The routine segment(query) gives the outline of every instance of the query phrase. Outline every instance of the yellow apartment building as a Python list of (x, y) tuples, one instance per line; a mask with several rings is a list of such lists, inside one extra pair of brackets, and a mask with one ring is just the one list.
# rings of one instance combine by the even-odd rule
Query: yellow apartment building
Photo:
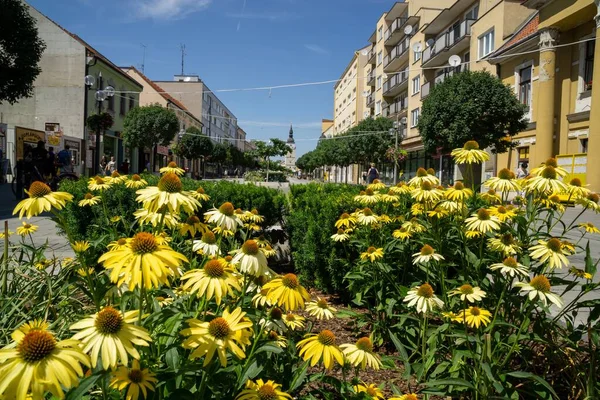
[(600, 1), (586, 0), (526, 0), (523, 5), (534, 12), (533, 16), (515, 31), (513, 37), (489, 56), (489, 61), (497, 66), (498, 75), (507, 84), (514, 88), (515, 93), (521, 101), (529, 106), (529, 128), (515, 137), (516, 149), (497, 157), (497, 168), (515, 169), (519, 163), (526, 162), (535, 167), (549, 157), (558, 156), (559, 162), (571, 173), (567, 179), (575, 175), (587, 181), (593, 191), (600, 191), (600, 113), (591, 111), (592, 104), (600, 104), (600, 85), (593, 86), (594, 75), (599, 75), (600, 63), (595, 55), (600, 49), (596, 39), (600, 22)]

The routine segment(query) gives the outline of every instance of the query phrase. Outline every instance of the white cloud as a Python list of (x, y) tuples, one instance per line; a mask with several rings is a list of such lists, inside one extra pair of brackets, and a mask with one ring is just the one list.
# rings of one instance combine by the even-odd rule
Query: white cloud
[(285, 12), (265, 12), (257, 13), (259, 12), (249, 13), (242, 12), (240, 13), (227, 13), (225, 17), (240, 19), (252, 19), (261, 20), (278, 21), (287, 20), (295, 18), (296, 15)]
[(326, 49), (318, 45), (312, 44), (305, 44), (304, 47), (309, 50), (316, 53), (321, 54), (329, 54), (329, 51)]
[(135, 0), (134, 4), (136, 15), (139, 18), (143, 19), (147, 18), (154, 19), (180, 19), (185, 17), (190, 14), (206, 9), (212, 2), (212, 0)]

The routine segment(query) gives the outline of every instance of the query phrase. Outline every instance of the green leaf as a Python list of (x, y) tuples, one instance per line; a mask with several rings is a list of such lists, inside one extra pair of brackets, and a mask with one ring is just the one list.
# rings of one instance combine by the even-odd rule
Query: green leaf
[(95, 373), (88, 377), (87, 377), (80, 381), (79, 385), (71, 390), (66, 394), (65, 400), (80, 400), (83, 396), (89, 392), (96, 383), (105, 373), (105, 371), (100, 371)]
[(405, 347), (404, 346), (400, 341), (396, 335), (390, 330), (388, 330), (390, 338), (394, 344), (396, 348), (400, 354), (401, 358), (401, 360), (405, 362), (409, 360), (408, 354)]
[(424, 385), (429, 386), (454, 386), (465, 387), (470, 389), (475, 390), (475, 386), (469, 382), (463, 379), (460, 379), (456, 378), (454, 379), (450, 379), (436, 380), (425, 382)]
[(531, 379), (535, 381), (540, 384), (548, 390), (555, 398), (559, 398), (559, 397), (554, 390), (547, 381), (542, 378), (541, 377), (526, 371), (515, 371), (505, 374), (516, 378)]
[(586, 246), (585, 265), (585, 272), (589, 273), (593, 276), (594, 276), (597, 270), (597, 266), (600, 259), (598, 260), (594, 263), (591, 253), (589, 241), (588, 241)]
[(245, 385), (248, 380), (256, 378), (262, 371), (264, 367), (258, 365), (258, 361), (254, 360), (246, 369), (238, 381), (238, 389)]
[(283, 350), (279, 347), (275, 345), (271, 344), (265, 344), (256, 350), (255, 354), (258, 354), (264, 352), (279, 354), (283, 352)]
[(309, 363), (305, 362), (302, 366), (301, 368), (297, 369), (294, 373), (292, 381), (290, 385), (289, 392), (293, 392), (297, 389), (303, 384), (305, 380), (307, 375), (307, 371)]

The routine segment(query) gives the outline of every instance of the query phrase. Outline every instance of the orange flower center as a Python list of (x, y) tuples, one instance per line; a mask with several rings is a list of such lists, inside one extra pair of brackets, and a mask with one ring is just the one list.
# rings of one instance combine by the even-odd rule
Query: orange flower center
[(589, 200), (595, 203), (598, 203), (600, 200), (600, 196), (596, 193), (591, 193), (587, 196), (588, 200)]
[(351, 216), (347, 213), (343, 213), (340, 217), (341, 220), (347, 219)]
[(466, 150), (470, 151), (473, 150), (477, 150), (479, 149), (479, 145), (476, 141), (472, 140), (468, 141), (464, 144), (463, 149)]
[(556, 179), (557, 175), (555, 168), (551, 166), (546, 166), (542, 171), (541, 176), (546, 179)]
[(56, 347), (56, 341), (52, 334), (46, 331), (38, 330), (31, 330), (26, 334), (18, 345), (17, 350), (22, 359), (29, 363), (34, 363), (42, 360), (51, 354)]
[(40, 198), (50, 194), (52, 192), (49, 186), (42, 182), (36, 181), (30, 185), (29, 192), (30, 199), (31, 198)]
[(366, 392), (369, 396), (374, 397), (378, 395), (378, 391), (377, 388), (371, 387), (367, 387), (366, 390)]
[(106, 183), (104, 179), (102, 177), (96, 176), (95, 178), (94, 176), (95, 183), (98, 185), (102, 185)]
[(344, 234), (346, 232), (342, 229), (338, 229), (337, 234), (340, 235)]
[(454, 189), (457, 190), (461, 191), (465, 188), (463, 183), (461, 181), (457, 181), (454, 186)]
[(474, 316), (479, 316), (481, 313), (480, 309), (477, 307), (471, 307), (470, 312), (471, 315)]
[(247, 240), (242, 246), (242, 252), (245, 254), (250, 255), (254, 255), (258, 254), (259, 250), (258, 243), (254, 240)]
[(370, 254), (374, 254), (372, 253), (376, 252), (376, 248), (372, 246), (370, 246), (369, 248), (368, 246), (367, 253)]
[(372, 352), (373, 350), (373, 345), (371, 341), (368, 337), (364, 337), (359, 339), (358, 339), (356, 343), (356, 347), (360, 350), (368, 352)]
[(368, 188), (367, 188), (365, 192), (365, 194), (369, 196), (373, 196), (374, 195), (374, 191), (372, 189)]
[(230, 263), (232, 261), (233, 257), (229, 255), (224, 258), (224, 260), (228, 263)]
[(225, 271), (224, 272), (224, 267), (222, 263), (218, 260), (210, 260), (204, 265), (204, 270), (207, 275), (212, 278), (219, 278), (223, 276)]
[(336, 338), (332, 331), (326, 329), (326, 330), (321, 331), (317, 336), (318, 341), (323, 345), (327, 346), (331, 346), (335, 345)]
[(504, 244), (506, 246), (514, 244), (514, 239), (512, 235), (513, 234), (503, 234), (500, 239), (503, 245)]
[(141, 232), (136, 234), (133, 238), (131, 242), (131, 247), (134, 253), (139, 254), (146, 254), (151, 253), (157, 250), (158, 246), (155, 236), (150, 233), (146, 232)]
[(132, 175), (131, 179), (132, 181), (136, 181), (136, 182), (141, 180), (141, 177), (137, 174), (133, 174), (135, 175)]
[(538, 275), (531, 279), (530, 284), (534, 289), (541, 292), (546, 293), (550, 291), (551, 287), (549, 280), (543, 275)]
[(200, 223), (200, 219), (197, 216), (193, 215), (189, 217), (188, 218), (186, 221), (187, 224), (190, 225), (194, 225), (198, 223)]
[(548, 249), (552, 250), (554, 252), (560, 252), (562, 248), (562, 243), (559, 239), (555, 238), (551, 238), (553, 239), (548, 240), (547, 245)]
[(122, 316), (120, 312), (110, 306), (106, 307), (97, 314), (95, 320), (95, 327), (101, 334), (106, 335), (112, 335), (118, 333), (121, 329), (123, 325), (124, 321)]
[(503, 260), (503, 264), (508, 267), (513, 268), (517, 268), (518, 264), (515, 258), (511, 257), (508, 257)]
[(196, 192), (199, 194), (205, 194), (205, 192), (203, 188), (201, 187), (200, 187), (196, 189)]
[(374, 179), (372, 183), (374, 184), (378, 184), (382, 182), (378, 179)]
[(419, 287), (417, 291), (417, 295), (421, 297), (428, 298), (432, 298), (434, 294), (433, 289), (430, 284), (426, 283), (425, 283)]
[(422, 256), (428, 256), (433, 255), (435, 251), (434, 250), (431, 246), (427, 245), (424, 245), (421, 250), (420, 253)]
[(217, 317), (210, 322), (208, 327), (208, 331), (210, 335), (217, 339), (224, 339), (228, 337), (231, 332), (231, 330), (228, 323), (225, 319), (221, 317)]
[(488, 211), (486, 209), (482, 208), (480, 208), (477, 212), (477, 216), (479, 220), (488, 220), (490, 219), (490, 215)]
[(290, 289), (295, 289), (299, 286), (299, 282), (297, 277), (295, 274), (289, 273), (285, 275), (284, 275), (282, 279), (282, 285)]
[(134, 383), (138, 384), (142, 382), (143, 380), (143, 374), (141, 370), (137, 369), (131, 369), (128, 374), (128, 377), (131, 382)]
[(570, 185), (578, 187), (581, 187), (582, 185), (582, 183), (580, 179), (578, 178), (574, 178), (570, 181)]
[(460, 293), (466, 295), (475, 293), (472, 286), (468, 284), (463, 284), (459, 289)]
[(121, 238), (117, 240), (117, 244), (120, 246), (124, 246), (127, 242), (128, 241), (124, 238)]
[(169, 161), (168, 167), (171, 168), (176, 168), (178, 167), (176, 163), (177, 162), (172, 161), (170, 163)]
[(435, 175), (435, 170), (432, 168), (428, 168), (427, 170), (427, 174), (430, 175)]
[(424, 177), (428, 176), (427, 170), (424, 168), (420, 167), (419, 169), (418, 167), (417, 174), (416, 172), (417, 177)]
[(421, 183), (421, 188), (422, 190), (426, 190), (428, 191), (432, 189), (432, 187), (431, 183), (425, 181)]
[(364, 208), (363, 211), (363, 215), (368, 216), (374, 215), (373, 214), (373, 213), (371, 209), (369, 208)]
[(113, 178), (117, 178), (121, 176), (117, 171), (113, 171), (111, 174), (112, 179)]
[(94, 196), (90, 193), (86, 193), (84, 197), (87, 200), (91, 200)]
[(231, 202), (224, 202), (219, 208), (219, 212), (225, 215), (230, 217), (234, 215), (235, 208)]
[(283, 313), (281, 309), (276, 307), (270, 310), (270, 318), (274, 320), (278, 320), (282, 319), (283, 315)]
[(319, 299), (316, 304), (318, 308), (327, 309), (328, 307), (328, 302), (324, 299)]
[(558, 167), (558, 164), (556, 159), (554, 158), (550, 158), (546, 160), (545, 164), (546, 166), (550, 166), (556, 168)]
[(488, 195), (493, 196), (497, 195), (496, 194), (496, 191), (493, 189), (491, 189), (487, 191)]
[(204, 232), (201, 239), (204, 243), (211, 244), (215, 244), (216, 242), (216, 238), (213, 232), (211, 231), (208, 231)]
[(179, 177), (174, 173), (168, 172), (161, 177), (158, 183), (158, 187), (160, 191), (171, 193), (178, 193), (182, 191), (183, 185)]
[(498, 173), (498, 178), (505, 180), (509, 180), (514, 178), (514, 173), (508, 169), (506, 168), (502, 168)]
[(266, 383), (257, 390), (257, 392), (258, 400), (275, 400), (279, 398), (274, 388), (271, 384)]

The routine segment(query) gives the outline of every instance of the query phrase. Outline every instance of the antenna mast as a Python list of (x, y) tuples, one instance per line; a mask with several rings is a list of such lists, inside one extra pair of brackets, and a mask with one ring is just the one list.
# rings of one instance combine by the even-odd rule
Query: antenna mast
[(181, 75), (184, 75), (184, 61), (186, 53), (185, 50), (186, 47), (185, 44), (180, 44), (181, 56)]
[(144, 73), (145, 73), (145, 66), (146, 48), (147, 46), (145, 44), (141, 44), (141, 47), (143, 47), (143, 58), (141, 66), (141, 72)]

